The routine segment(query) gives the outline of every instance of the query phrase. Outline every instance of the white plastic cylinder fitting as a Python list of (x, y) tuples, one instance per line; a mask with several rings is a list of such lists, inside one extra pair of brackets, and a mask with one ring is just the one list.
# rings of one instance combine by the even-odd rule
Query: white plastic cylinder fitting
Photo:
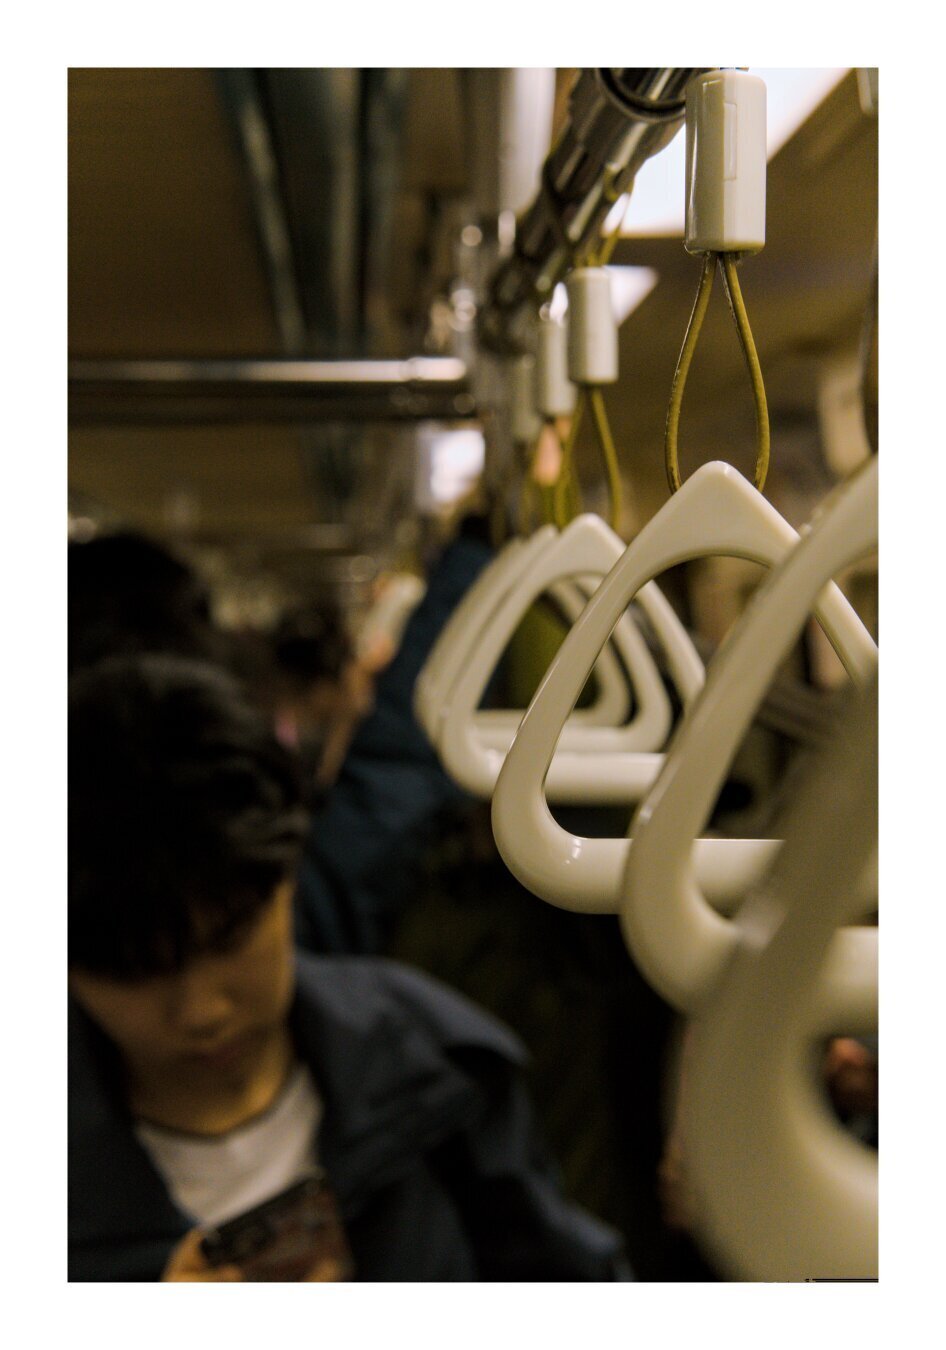
[(690, 253), (721, 252), (755, 253), (764, 246), (767, 148), (766, 125), (766, 87), (763, 79), (738, 70), (715, 70), (693, 77), (686, 87), (686, 248)]
[(613, 383), (618, 379), (618, 347), (617, 328), (612, 301), (610, 276), (603, 267), (589, 267), (572, 270), (566, 281), (568, 300), (568, 376), (575, 384), (598, 385)]
[(577, 394), (575, 386), (570, 380), (568, 374), (567, 343), (566, 324), (547, 315), (539, 319), (535, 372), (535, 405), (540, 416), (547, 419), (569, 416), (574, 410)]
[(526, 354), (513, 358), (509, 363), (509, 381), (512, 437), (516, 442), (530, 444), (536, 439), (541, 428), (541, 421), (536, 410), (534, 381), (535, 361), (532, 355)]

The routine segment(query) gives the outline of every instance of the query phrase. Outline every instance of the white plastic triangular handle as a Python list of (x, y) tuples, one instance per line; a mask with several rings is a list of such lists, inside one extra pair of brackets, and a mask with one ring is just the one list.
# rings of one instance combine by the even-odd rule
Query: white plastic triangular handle
[[(602, 649), (594, 669), (596, 693), (593, 703), (588, 707), (574, 710), (562, 732), (567, 741), (577, 726), (619, 726), (627, 719), (631, 704), (631, 690), (625, 670), (617, 654), (626, 654), (628, 625), (620, 625), (615, 631), (613, 642)], [(505, 750), (512, 743), (524, 709), (495, 709), (477, 710), (474, 716), (477, 732), (486, 744)], [(566, 620), (566, 629), (577, 619), (589, 597), (600, 583), (600, 575), (559, 582), (548, 588), (547, 595)], [(433, 743), (438, 742), (449, 694), (440, 709)], [(481, 630), (471, 637), (466, 656), (476, 647)], [(632, 641), (643, 642), (635, 627), (631, 627)], [(671, 710), (667, 699), (666, 718), (668, 730), (671, 719)], [(457, 668), (463, 668), (465, 660)]]
[(874, 1278), (877, 1274), (878, 1220), (877, 1154), (854, 1139), (831, 1116), (813, 1072), (818, 1042), (831, 1035), (855, 1035), (877, 1027), (877, 928), (841, 929), (877, 841), (877, 683), (868, 695), (853, 700), (837, 736), (798, 795), (784, 824), (784, 847), (763, 886), (738, 912), (739, 949), (707, 1004), (689, 1025), (680, 1113), (688, 1178), (698, 1199), (700, 1232), (722, 1267), (740, 1279), (785, 1280)]
[[(491, 794), (506, 751), (476, 734), (475, 711), (498, 660), (525, 613), (538, 595), (563, 578), (608, 571), (624, 550), (623, 540), (599, 517), (589, 514), (574, 519), (506, 596), (481, 633), (445, 703), (438, 748), (445, 769), (467, 790), (485, 797)], [(659, 671), (630, 615), (621, 615), (615, 632), (624, 631), (621, 647), (637, 696), (635, 715), (627, 726), (619, 728), (583, 728), (562, 745), (569, 751), (607, 750), (616, 754), (662, 747), (669, 727), (670, 707)], [(661, 610), (653, 608), (654, 597), (650, 597), (655, 622), (663, 626), (660, 636), (685, 699), (690, 701), (702, 684), (703, 667), (682, 625), (665, 601)], [(577, 801), (598, 799), (599, 780), (595, 780), (590, 798), (581, 787), (587, 779), (586, 766), (576, 765), (570, 755), (563, 754), (553, 768), (548, 792), (557, 800)], [(623, 770), (645, 769), (649, 783), (656, 769), (653, 756), (649, 755), (637, 764), (622, 760)]]
[[(605, 578), (568, 635), (539, 686), (500, 771), (493, 796), (492, 822), (498, 848), (509, 868), (526, 887), (553, 904), (581, 912), (615, 913), (631, 842), (626, 838), (589, 839), (561, 828), (549, 811), (553, 780), (548, 768), (563, 757), (555, 752), (561, 730), (601, 647), (624, 609), (644, 585), (672, 565), (703, 556), (732, 555), (771, 567), (780, 563), (798, 541), (798, 535), (756, 489), (728, 464), (713, 462), (698, 469), (645, 527)], [(700, 839), (693, 847), (695, 869), (707, 899), (720, 909), (731, 905), (768, 866), (779, 844), (771, 840)], [(868, 669), (877, 651), (868, 633), (840, 591), (831, 584), (820, 597), (815, 615), (852, 669)], [(642, 756), (636, 756), (633, 775), (619, 756), (598, 755), (581, 770), (599, 786), (599, 800), (635, 802), (649, 790), (663, 766), (663, 757), (653, 755), (649, 783)]]
[[(649, 649), (630, 612), (619, 620), (612, 634), (612, 643), (603, 648), (593, 669), (600, 678), (603, 658), (614, 650), (623, 658), (625, 671), (632, 671), (638, 686), (647, 677), (650, 688), (651, 714), (646, 723), (635, 723), (634, 740), (611, 736), (576, 738), (571, 734), (580, 710), (574, 710), (564, 726), (558, 749), (588, 749), (594, 752), (645, 748), (648, 739), (654, 748), (662, 747), (673, 716), (668, 697), (662, 697), (645, 673), (654, 664)], [(649, 584), (637, 595), (635, 603), (648, 620), (652, 631), (667, 660), (668, 670), (685, 708), (701, 690), (705, 675), (703, 664), (682, 622), (655, 582)], [(484, 743), (504, 751), (512, 744), (523, 715), (523, 709), (489, 714), (496, 722), (485, 725), (485, 713), (476, 713), (476, 724)], [(574, 623), (588, 599), (601, 582), (601, 575), (557, 583), (549, 590)], [(587, 718), (588, 724), (621, 730), (619, 724), (627, 714), (630, 690), (623, 670), (620, 675), (627, 704), (619, 716)], [(582, 800), (597, 800), (627, 804), (627, 792), (598, 787), (583, 795)], [(648, 766), (643, 781), (649, 784), (656, 769), (656, 762)], [(583, 592), (577, 607), (567, 591)], [(624, 544), (616, 535), (617, 556), (624, 552)], [(603, 693), (595, 708), (605, 708)], [(663, 709), (662, 721), (657, 720), (656, 709)], [(562, 800), (553, 793), (552, 800)]]
[[(486, 567), (465, 594), (441, 632), (416, 682), (413, 703), (415, 715), (433, 745), (438, 742), (443, 704), (489, 616), (522, 573), (534, 565), (535, 559), (558, 537), (554, 525), (544, 526), (527, 540), (513, 540)], [(592, 706), (573, 712), (566, 729), (566, 741), (571, 727), (585, 725), (618, 725), (626, 718), (630, 705), (630, 690), (624, 669), (610, 645), (603, 650), (595, 667), (596, 689)], [(489, 740), (504, 749), (509, 745), (521, 718), (521, 711), (490, 711), (477, 713), (477, 727)], [(552, 595), (568, 619), (573, 621), (599, 580), (587, 578), (552, 588)], [(620, 651), (623, 630), (616, 635), (616, 645)], [(629, 660), (638, 654), (632, 650)], [(666, 713), (669, 724), (669, 704)]]
[(557, 535), (555, 527), (547, 524), (525, 540), (514, 539), (486, 566), (466, 592), (442, 629), (415, 684), (413, 705), (416, 718), (432, 741), (435, 737), (441, 703), (462, 665), (469, 647), (486, 618), (495, 608), (507, 587)]
[[(621, 896), (621, 921), (627, 942), (647, 979), (677, 1008), (692, 1009), (708, 994), (731, 956), (736, 937), (734, 925), (715, 910), (702, 891), (693, 846), (705, 826), (731, 762), (778, 667), (797, 640), (830, 579), (877, 548), (877, 463), (874, 459), (827, 499), (794, 549), (760, 587), (712, 662), (704, 689), (675, 736), (658, 781), (635, 815)], [(852, 646), (836, 634), (830, 635), (853, 678), (866, 679), (876, 670), (877, 651), (869, 636)]]

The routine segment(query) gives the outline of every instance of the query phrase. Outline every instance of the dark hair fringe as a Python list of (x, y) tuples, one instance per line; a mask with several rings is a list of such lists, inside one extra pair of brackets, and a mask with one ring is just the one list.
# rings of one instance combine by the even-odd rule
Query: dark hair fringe
[(190, 959), (225, 946), (258, 915), (282, 880), (294, 875), (308, 827), (298, 763), (277, 741), (264, 717), (248, 703), (240, 685), (227, 673), (201, 662), (155, 655), (113, 658), (75, 676), (70, 683), (69, 844), (69, 962), (73, 966), (118, 978), (136, 978), (182, 968)]

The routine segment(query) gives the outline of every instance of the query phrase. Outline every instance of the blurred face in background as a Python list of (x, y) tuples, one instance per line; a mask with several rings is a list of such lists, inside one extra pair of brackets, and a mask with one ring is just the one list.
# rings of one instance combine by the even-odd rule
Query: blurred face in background
[(298, 753), (316, 785), (324, 790), (335, 780), (354, 732), (373, 705), (374, 683), (372, 675), (359, 662), (351, 661), (343, 669), (338, 679), (318, 678), (305, 685), (286, 686), (277, 697), (274, 716), (276, 733), (281, 742)]

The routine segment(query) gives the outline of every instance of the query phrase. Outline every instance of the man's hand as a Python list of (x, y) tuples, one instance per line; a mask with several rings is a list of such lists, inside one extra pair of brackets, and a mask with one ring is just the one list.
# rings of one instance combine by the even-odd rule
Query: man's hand
[[(210, 1266), (199, 1247), (204, 1231), (193, 1228), (182, 1240), (172, 1253), (161, 1277), (162, 1281), (181, 1282), (242, 1282), (246, 1277), (237, 1265)], [(345, 1275), (340, 1262), (332, 1256), (321, 1256), (311, 1271), (304, 1278), (304, 1282), (333, 1282), (343, 1280)]]
[(243, 1277), (239, 1268), (234, 1265), (211, 1267), (201, 1250), (200, 1243), (203, 1233), (201, 1229), (194, 1229), (188, 1232), (172, 1253), (161, 1277), (162, 1281), (181, 1282), (231, 1282), (242, 1281)]
[(305, 1282), (335, 1282), (342, 1281), (345, 1277), (340, 1261), (330, 1257), (323, 1257), (317, 1263), (310, 1273), (305, 1278)]

